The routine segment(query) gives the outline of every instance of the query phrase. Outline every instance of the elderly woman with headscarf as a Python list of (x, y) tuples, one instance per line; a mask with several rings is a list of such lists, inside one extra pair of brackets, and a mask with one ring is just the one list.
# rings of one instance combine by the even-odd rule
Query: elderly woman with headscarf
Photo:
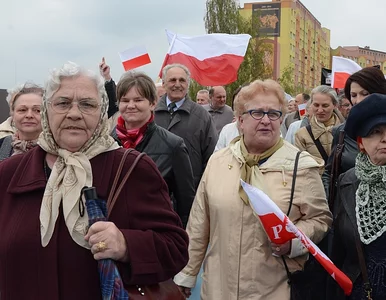
[[(2, 300), (19, 299), (102, 299), (97, 263), (101, 259), (115, 260), (125, 286), (140, 284), (154, 284), (171, 278), (183, 268), (187, 261), (187, 248), (188, 238), (176, 213), (172, 209), (166, 185), (152, 160), (146, 156), (141, 159), (121, 191), (108, 220), (97, 222), (88, 229), (88, 216), (81, 194), (83, 187), (92, 185), (96, 188), (98, 199), (107, 199), (125, 150), (120, 148), (108, 132), (106, 112), (108, 103), (101, 78), (69, 62), (53, 72), (47, 83), (42, 112), (43, 131), (39, 138), (39, 146), (22, 155), (13, 156), (0, 164), (0, 188), (3, 192), (0, 202), (0, 289)], [(122, 172), (126, 173), (139, 153), (135, 151), (128, 154)]]
[[(247, 196), (240, 186), (240, 179), (262, 190), (286, 213), (289, 207), (295, 160), (298, 150), (280, 137), (280, 126), (287, 108), (284, 92), (279, 84), (271, 80), (262, 81), (258, 80), (246, 87), (242, 88), (237, 97), (237, 103), (244, 111), (239, 117), (242, 136), (233, 140), (229, 146), (213, 154), (202, 177), (192, 208), (187, 228), (190, 239), (189, 250), (189, 263), (174, 279), (186, 296), (195, 284), (202, 262), (203, 268), (201, 299), (206, 300), (229, 299), (227, 300), (267, 299), (290, 300), (290, 291), (286, 270), (281, 256), (286, 256), (286, 262), (291, 272), (302, 269), (307, 259), (307, 251), (296, 238), (282, 245), (278, 245), (270, 241), (262, 225), (252, 210)], [(292, 207), (289, 217), (300, 229), (316, 243), (323, 238), (331, 223), (331, 215), (328, 208), (319, 171), (323, 163), (314, 159), (309, 153), (301, 152), (299, 161)]]
[[(41, 109), (43, 90), (41, 87), (31, 84), (25, 84), (22, 88), (17, 90), (12, 96), (12, 100), (10, 101), (11, 121), (12, 125), (7, 129), (15, 132), (0, 139), (0, 161), (5, 159), (13, 155), (23, 153), (31, 149), (37, 145), (37, 140), (42, 130), (40, 113)], [(6, 126), (4, 124), (3, 129), (5, 130)]]
[[(345, 131), (348, 136), (356, 141), (360, 152), (356, 157), (355, 166), (340, 176), (337, 192), (338, 202), (340, 206), (334, 224), (334, 241), (332, 249), (332, 261), (348, 275), (354, 284), (353, 291), (351, 297), (345, 297), (335, 285), (329, 299), (348, 299), (352, 300), (367, 299), (368, 291), (372, 290), (371, 294), (373, 300), (386, 299), (386, 285), (385, 281), (386, 259), (386, 146), (386, 95), (373, 94), (352, 108), (346, 123)], [(362, 251), (364, 265), (362, 268), (359, 256)]]

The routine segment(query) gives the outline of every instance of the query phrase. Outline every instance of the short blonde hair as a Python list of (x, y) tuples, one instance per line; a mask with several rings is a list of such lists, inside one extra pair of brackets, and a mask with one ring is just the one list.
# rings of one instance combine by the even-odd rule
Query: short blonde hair
[(235, 100), (235, 108), (240, 114), (245, 111), (245, 105), (253, 99), (256, 95), (263, 94), (272, 94), (278, 98), (283, 116), (287, 113), (287, 101), (285, 98), (285, 94), (283, 88), (276, 81), (269, 79), (263, 81), (261, 80), (256, 80), (247, 86), (243, 87), (238, 94)]

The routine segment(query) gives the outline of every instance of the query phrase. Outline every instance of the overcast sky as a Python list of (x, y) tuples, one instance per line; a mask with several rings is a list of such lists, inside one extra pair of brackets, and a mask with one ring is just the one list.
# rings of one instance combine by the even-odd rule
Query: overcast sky
[[(165, 29), (187, 35), (197, 35), (206, 33), (203, 19), (205, 12), (205, 0), (133, 0), (129, 1), (117, 0), (104, 1), (100, 0), (14, 0), (1, 2), (0, 33), (0, 88), (8, 88), (18, 83), (28, 81), (43, 84), (50, 69), (61, 66), (65, 62), (70, 60), (98, 72), (98, 65), (103, 55), (111, 66), (113, 78), (118, 80), (123, 71), (117, 52), (136, 46), (145, 45), (153, 62), (139, 69), (148, 73), (152, 78), (156, 79), (168, 46)], [(386, 9), (386, 0), (369, 0), (365, 1), (355, 0), (302, 0), (302, 2), (324, 26), (331, 30), (331, 46), (335, 48), (340, 45), (352, 45), (369, 46), (374, 49), (386, 51), (386, 40), (384, 36), (384, 13)], [(241, 1), (241, 5), (254, 1)]]

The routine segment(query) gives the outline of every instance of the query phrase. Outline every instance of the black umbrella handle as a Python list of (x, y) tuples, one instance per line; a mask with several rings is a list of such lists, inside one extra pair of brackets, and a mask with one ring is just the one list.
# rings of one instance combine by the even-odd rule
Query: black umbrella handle
[(82, 188), (82, 193), (86, 200), (98, 199), (97, 192), (95, 187), (88, 187), (86, 186)]

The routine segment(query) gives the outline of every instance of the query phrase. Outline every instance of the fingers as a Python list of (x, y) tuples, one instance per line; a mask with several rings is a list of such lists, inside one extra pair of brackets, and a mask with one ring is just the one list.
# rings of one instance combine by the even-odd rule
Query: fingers
[(106, 58), (102, 57), (102, 63), (105, 64), (105, 59)]
[(127, 246), (126, 241), (121, 231), (116, 227), (114, 223), (110, 222), (95, 222), (89, 229), (85, 239), (91, 247), (91, 251), (94, 256), (94, 259), (98, 260), (101, 259), (110, 258), (116, 260), (123, 261), (127, 259)]

